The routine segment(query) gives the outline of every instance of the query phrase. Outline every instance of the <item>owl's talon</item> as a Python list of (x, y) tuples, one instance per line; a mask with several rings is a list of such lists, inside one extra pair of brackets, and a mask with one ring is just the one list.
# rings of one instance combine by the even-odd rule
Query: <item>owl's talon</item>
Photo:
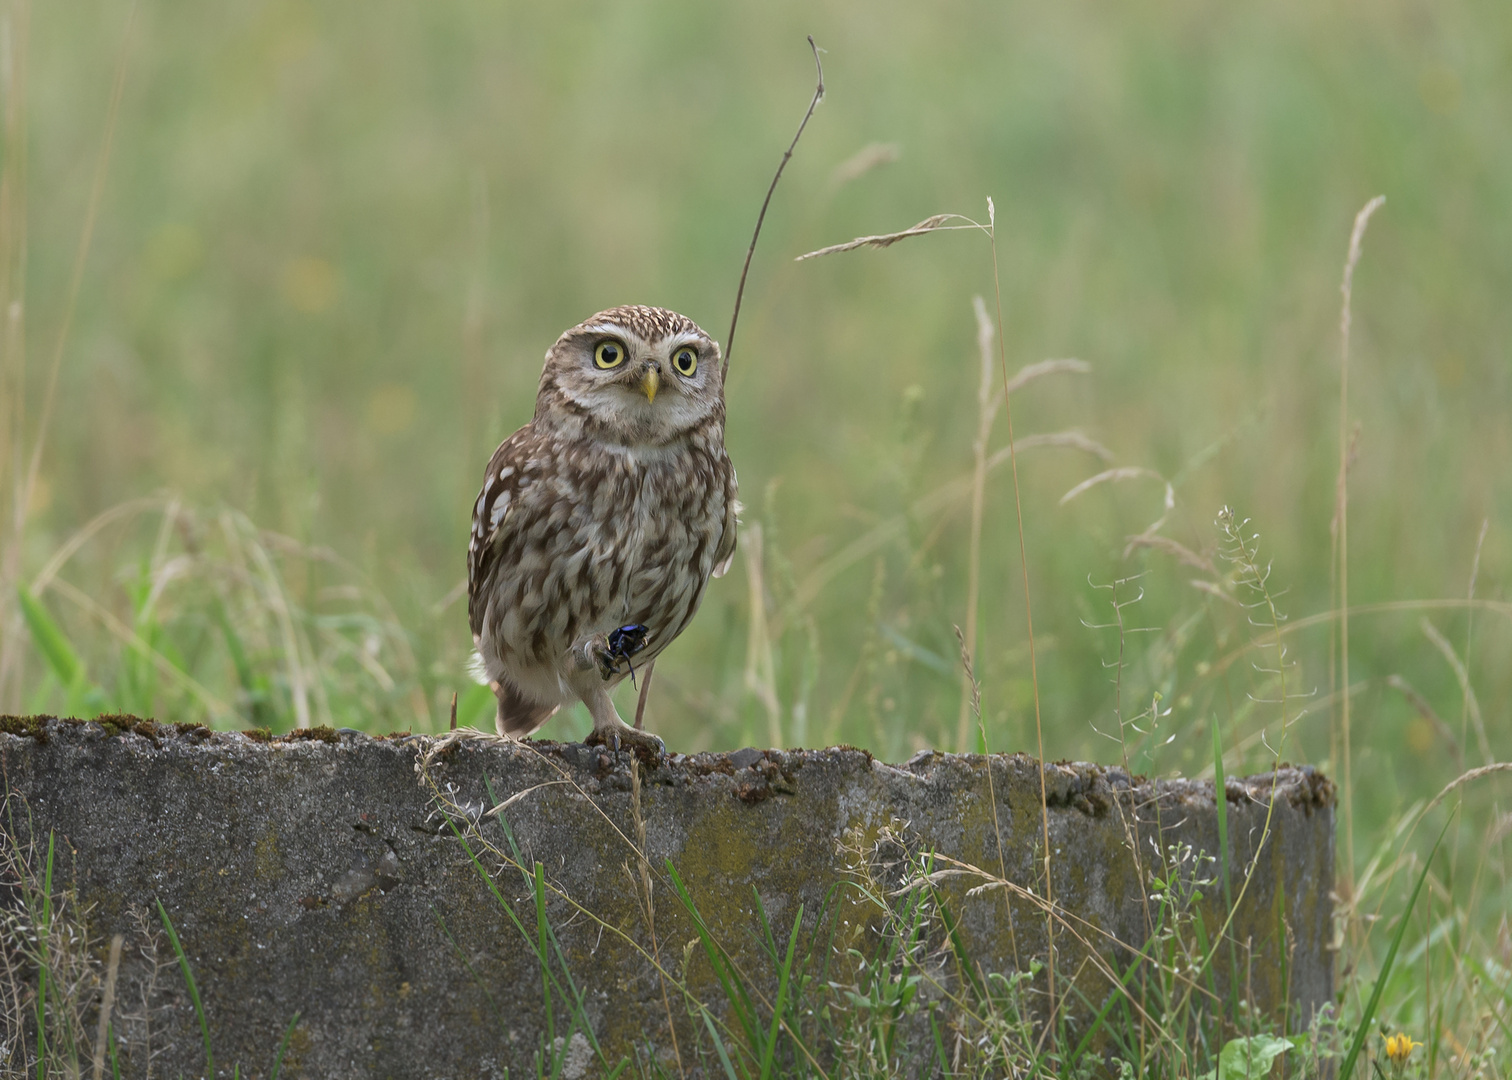
[(663, 740), (655, 734), (625, 726), (606, 729), (595, 729), (583, 741), (588, 745), (601, 745), (615, 751), (626, 750), (634, 754), (645, 764), (654, 765), (666, 757), (667, 753)]

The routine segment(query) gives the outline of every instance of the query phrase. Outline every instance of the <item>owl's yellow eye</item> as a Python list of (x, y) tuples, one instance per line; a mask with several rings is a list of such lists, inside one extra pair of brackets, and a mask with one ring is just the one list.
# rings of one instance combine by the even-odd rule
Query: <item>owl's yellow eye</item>
[(681, 347), (673, 354), (673, 363), (677, 371), (685, 377), (691, 377), (697, 369), (697, 354), (695, 350), (689, 347)]
[(594, 357), (596, 366), (601, 369), (612, 369), (623, 363), (626, 355), (626, 349), (620, 342), (610, 339), (601, 342), (596, 346)]

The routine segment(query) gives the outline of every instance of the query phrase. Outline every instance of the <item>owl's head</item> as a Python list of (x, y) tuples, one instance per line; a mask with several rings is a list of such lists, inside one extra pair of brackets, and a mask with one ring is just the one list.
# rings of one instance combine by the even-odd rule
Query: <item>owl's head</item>
[(586, 434), (629, 445), (664, 445), (714, 419), (722, 424), (724, 413), (720, 347), (691, 319), (666, 309), (624, 305), (598, 313), (562, 335), (546, 354), (535, 413), (536, 421), (563, 427), (582, 426)]

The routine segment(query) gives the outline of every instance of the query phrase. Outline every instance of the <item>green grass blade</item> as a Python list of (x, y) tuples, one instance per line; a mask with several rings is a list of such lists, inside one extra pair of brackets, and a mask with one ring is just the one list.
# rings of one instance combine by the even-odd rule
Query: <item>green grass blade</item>
[[(549, 956), (545, 907), (544, 866), (538, 860), (534, 865), (534, 893), (537, 921), (537, 953), (542, 972), (543, 995), (547, 1032), (547, 1046), (554, 1045), (555, 1039), (554, 1015), (552, 1005), (552, 996), (549, 975)], [(566, 1044), (564, 1039), (564, 1053)]]
[(1367, 1038), (1383, 991), (1417, 900), (1429, 871), (1432, 861), (1453, 818), (1445, 825), (1424, 863), (1415, 885), (1407, 906), (1402, 915), (1387, 952), (1351, 1045), (1338, 1074), (1341, 1080), (1350, 1080), (1356, 1062)]
[[(539, 933), (533, 936), (507, 902), (453, 820), (448, 815), (446, 821), (474, 867), (506, 916), (536, 953), (544, 978), (549, 980), (556, 993), (571, 1001), (573, 1021), (583, 1033), (603, 1065), (608, 1068), (608, 1061), (587, 1017), (585, 995), (577, 986), (559, 941), (547, 920), (545, 926), (546, 939), (551, 945), (551, 953), (541, 953)], [(534, 875), (524, 868), (523, 858), (511, 830), (501, 816), (497, 820), (511, 848), (514, 862), (528, 886), (534, 891)], [(553, 952), (556, 956), (566, 985), (564, 990), (551, 970), (550, 957)], [(485, 776), (485, 784), (491, 801), (496, 805), (498, 800)]]
[(950, 1063), (946, 1053), (935, 1011), (931, 1010), (929, 1015), (931, 1030), (940, 1071), (939, 1075), (948, 1075), (950, 1071)]
[(785, 959), (782, 964), (779, 975), (779, 985), (769, 1032), (761, 1063), (760, 1080), (769, 1080), (774, 1059), (776, 1044), (790, 983), (790, 979), (804, 906), (800, 903), (795, 917)]
[(676, 894), (692, 920), (700, 941), (728, 1002), (735, 1011), (748, 1040), (748, 1045), (754, 1053), (760, 1053), (762, 1046), (762, 1036), (748, 994), (738, 976), (729, 966), (692, 899), (672, 862), (669, 858), (665, 864)]
[(292, 1037), (301, 1016), (300, 1012), (296, 1010), (286, 1029), (274, 1059), (269, 1080), (278, 1080), (284, 1059)]
[(959, 931), (957, 921), (939, 895), (931, 890), (932, 899), (946, 929), (947, 939), (963, 978), (970, 986), (977, 1000), (982, 1001), (987, 993), (976, 972)]
[(160, 899), (156, 903), (162, 923), (166, 931), (186, 981), (187, 988), (201, 1028), (204, 1045), (207, 1073), (212, 1077), (216, 1074), (207, 1017), (202, 1004), (188, 959), (173, 925)]
[[(1149, 959), (1148, 951), (1155, 941), (1152, 937), (1132, 959), (1127, 970), (1120, 979), (1119, 986), (1111, 988), (1108, 996), (1096, 1014), (1092, 1022), (1068, 1060), (1073, 1067), (1077, 1064), (1090, 1046), (1095, 1037), (1105, 1024), (1108, 1015), (1115, 1006), (1125, 1002), (1129, 985), (1139, 970), (1141, 964)], [(1116, 959), (1110, 957), (1110, 963), (1116, 971)]]
[(17, 594), (24, 619), (36, 645), (61, 683), (66, 687), (72, 686), (83, 677), (84, 666), (66, 635), (48, 613), (39, 600), (24, 588), (17, 588)]
[(707, 1009), (700, 1004), (700, 1012), (714, 1045), (715, 1049), (728, 1080), (740, 1080), (734, 1068), (723, 1041), (715, 1027)]

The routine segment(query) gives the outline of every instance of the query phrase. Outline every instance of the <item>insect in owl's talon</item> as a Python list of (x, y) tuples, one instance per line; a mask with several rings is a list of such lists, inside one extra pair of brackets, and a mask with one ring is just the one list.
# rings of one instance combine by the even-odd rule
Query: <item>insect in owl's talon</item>
[(620, 672), (620, 662), (624, 661), (634, 686), (635, 674), (632, 657), (644, 649), (650, 632), (646, 626), (639, 624), (628, 624), (610, 631), (602, 645), (596, 639), (591, 645), (592, 652), (604, 680), (609, 681)]

